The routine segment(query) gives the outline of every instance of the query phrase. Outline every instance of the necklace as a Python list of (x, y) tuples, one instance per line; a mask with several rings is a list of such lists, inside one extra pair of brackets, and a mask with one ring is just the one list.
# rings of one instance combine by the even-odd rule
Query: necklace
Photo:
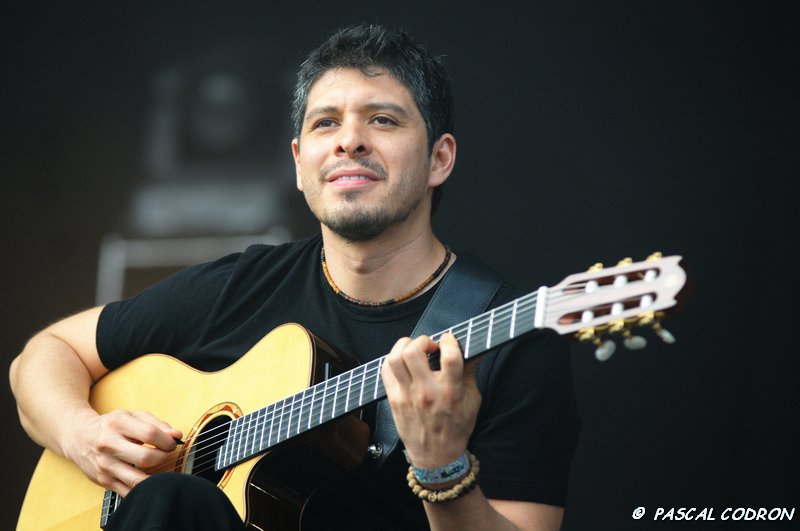
[(404, 295), (386, 300), (381, 302), (373, 302), (363, 301), (349, 296), (342, 291), (336, 284), (329, 273), (325, 257), (324, 246), (321, 251), (321, 266), (326, 279), (329, 285), (337, 295), (351, 303), (362, 306), (373, 307), (379, 307), (386, 306), (403, 302), (415, 296), (432, 283), (444, 270), (450, 261), (451, 255), (451, 251), (449, 247), (445, 245), (445, 256), (443, 261), (429, 277), (412, 290)]

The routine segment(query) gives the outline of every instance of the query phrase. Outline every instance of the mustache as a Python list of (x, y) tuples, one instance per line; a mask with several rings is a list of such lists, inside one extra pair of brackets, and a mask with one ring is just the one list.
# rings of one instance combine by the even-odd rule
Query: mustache
[(341, 168), (350, 166), (354, 163), (368, 169), (381, 179), (386, 179), (388, 172), (381, 164), (366, 158), (354, 158), (352, 159), (339, 161), (329, 166), (321, 168), (320, 173), (320, 180), (324, 182), (329, 174)]

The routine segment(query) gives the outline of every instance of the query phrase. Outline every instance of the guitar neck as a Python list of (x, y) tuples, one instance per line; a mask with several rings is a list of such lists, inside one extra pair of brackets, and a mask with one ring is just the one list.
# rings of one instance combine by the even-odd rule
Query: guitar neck
[[(595, 337), (595, 332), (612, 329), (618, 332), (639, 322), (652, 322), (656, 312), (672, 306), (676, 303), (675, 297), (685, 283), (686, 276), (679, 264), (680, 256), (662, 257), (659, 252), (644, 261), (634, 263), (628, 258), (612, 268), (593, 267), (587, 272), (570, 275), (553, 287), (545, 287), (431, 336), (437, 342), (444, 333), (454, 333), (465, 359), (473, 358), (535, 329), (549, 328), (562, 335), (582, 331), (586, 337)], [(380, 375), (385, 356), (310, 387), (299, 393), (231, 421), (226, 441), (218, 453), (215, 465), (218, 470), (229, 467), (263, 452), (280, 443), (384, 398), (386, 394)]]
[[(380, 374), (386, 355), (307, 388), (303, 391), (245, 415), (231, 421), (227, 440), (218, 453), (215, 466), (218, 470), (227, 468), (261, 453), (285, 441), (387, 397)], [(537, 298), (546, 293), (546, 288), (537, 291), (430, 336), (437, 342), (444, 333), (452, 333), (458, 341), (465, 359), (474, 358), (541, 326), (542, 312), (536, 309), (545, 306), (537, 304)]]

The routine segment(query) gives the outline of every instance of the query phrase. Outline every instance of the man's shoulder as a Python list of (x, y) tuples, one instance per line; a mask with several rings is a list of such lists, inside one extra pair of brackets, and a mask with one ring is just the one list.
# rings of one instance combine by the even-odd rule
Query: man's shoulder
[(302, 263), (318, 256), (321, 237), (318, 235), (307, 238), (294, 240), (278, 244), (253, 244), (247, 247), (244, 251), (221, 258), (220, 261), (230, 263), (236, 271), (240, 272), (253, 269), (274, 268), (281, 269)]
[(257, 260), (262, 259), (268, 256), (276, 258), (286, 256), (301, 255), (318, 248), (322, 237), (318, 234), (307, 238), (293, 240), (278, 244), (267, 244), (259, 243), (248, 246), (242, 253), (238, 253), (240, 259), (251, 260)]

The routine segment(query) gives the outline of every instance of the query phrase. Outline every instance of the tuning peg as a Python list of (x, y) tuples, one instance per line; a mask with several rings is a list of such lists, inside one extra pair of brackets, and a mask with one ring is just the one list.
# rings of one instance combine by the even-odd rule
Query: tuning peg
[(661, 252), (657, 251), (647, 257), (647, 261), (655, 261), (660, 259), (664, 256)]
[(597, 347), (595, 351), (595, 356), (598, 361), (605, 361), (609, 359), (614, 353), (616, 349), (616, 343), (611, 340), (601, 341), (598, 337), (594, 342)]
[(603, 263), (597, 262), (588, 268), (587, 272), (593, 272), (602, 270), (604, 267)]
[(617, 266), (621, 267), (623, 266), (627, 266), (633, 264), (633, 259), (629, 257), (626, 257), (618, 262)]
[(659, 322), (655, 322), (652, 327), (654, 332), (658, 335), (663, 342), (667, 344), (671, 344), (675, 343), (676, 339), (674, 335), (667, 330), (662, 327)]
[(647, 341), (644, 337), (640, 336), (631, 335), (630, 331), (628, 331), (624, 338), (623, 343), (625, 347), (629, 350), (639, 350), (645, 348), (647, 344)]
[(640, 336), (634, 336), (631, 332), (624, 320), (621, 319), (610, 322), (608, 332), (614, 334), (621, 334), (623, 338), (623, 343), (626, 348), (630, 350), (638, 350), (643, 348), (646, 346), (647, 342), (645, 338)]

